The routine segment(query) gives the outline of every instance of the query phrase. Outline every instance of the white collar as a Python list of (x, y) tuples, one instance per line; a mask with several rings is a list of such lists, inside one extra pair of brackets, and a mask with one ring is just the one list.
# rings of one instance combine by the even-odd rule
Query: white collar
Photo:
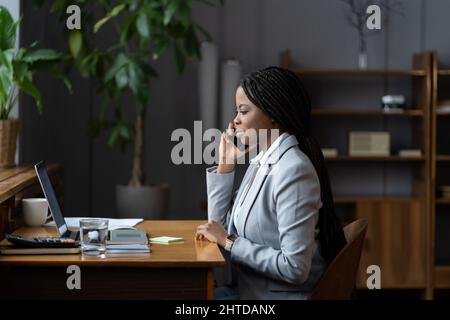
[(277, 149), (283, 140), (284, 140), (291, 135), (290, 134), (286, 132), (282, 134), (274, 141), (266, 152), (262, 151), (256, 156), (252, 159), (251, 158), (250, 163), (254, 164), (256, 163), (260, 165), (262, 165), (266, 164), (267, 160), (272, 153)]

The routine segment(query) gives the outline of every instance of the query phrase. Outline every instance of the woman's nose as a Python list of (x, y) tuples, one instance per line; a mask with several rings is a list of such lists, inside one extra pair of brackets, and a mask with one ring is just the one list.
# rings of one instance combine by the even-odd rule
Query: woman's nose
[(233, 124), (236, 125), (240, 124), (239, 114), (237, 114), (233, 120)]

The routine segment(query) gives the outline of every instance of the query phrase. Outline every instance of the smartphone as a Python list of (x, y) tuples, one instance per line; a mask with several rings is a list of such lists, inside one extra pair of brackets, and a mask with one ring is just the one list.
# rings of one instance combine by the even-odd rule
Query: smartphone
[(240, 151), (243, 151), (248, 147), (242, 143), (240, 139), (236, 136), (236, 131), (235, 133), (234, 129), (232, 134), (230, 134), (227, 132), (228, 137), (233, 143)]

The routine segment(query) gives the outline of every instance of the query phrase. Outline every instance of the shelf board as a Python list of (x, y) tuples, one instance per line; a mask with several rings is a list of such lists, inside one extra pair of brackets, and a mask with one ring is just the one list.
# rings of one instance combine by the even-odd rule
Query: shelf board
[(439, 204), (450, 204), (450, 198), (436, 198), (436, 203)]
[(438, 70), (438, 75), (443, 76), (450, 76), (450, 69), (442, 69)]
[(446, 288), (450, 288), (450, 265), (437, 265), (439, 266), (435, 266), (434, 271), (435, 284), (435, 288), (443, 289)]
[(331, 157), (325, 157), (326, 162), (327, 161), (396, 161), (400, 162), (401, 161), (405, 162), (410, 161), (421, 161), (425, 160), (425, 156), (415, 157), (406, 157), (391, 155), (393, 156), (355, 156), (341, 155), (337, 155), (339, 156)]
[(336, 69), (302, 68), (297, 68), (293, 67), (295, 68), (290, 68), (290, 70), (300, 75), (324, 76), (328, 75), (343, 76), (424, 76), (427, 74), (425, 70), (417, 69), (368, 69), (364, 70), (352, 69)]
[(418, 109), (416, 110), (408, 110), (404, 112), (385, 112), (378, 110), (368, 110), (346, 109), (340, 109), (318, 108), (312, 108), (312, 115), (319, 116), (383, 116), (414, 117), (423, 117), (424, 113), (423, 110)]
[(436, 155), (436, 161), (450, 161), (450, 155)]
[(420, 198), (412, 196), (397, 196), (399, 197), (393, 196), (335, 196), (334, 199), (334, 203), (337, 204), (348, 204), (355, 203), (358, 201), (388, 201), (392, 202), (397, 201), (407, 201), (416, 200), (420, 199)]
[(436, 115), (440, 117), (444, 117), (448, 116), (446, 117), (450, 116), (450, 112), (436, 112)]

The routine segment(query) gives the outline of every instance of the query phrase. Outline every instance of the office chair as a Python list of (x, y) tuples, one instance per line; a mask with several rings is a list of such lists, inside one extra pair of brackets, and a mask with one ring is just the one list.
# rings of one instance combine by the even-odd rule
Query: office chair
[(347, 300), (351, 298), (353, 290), (355, 286), (356, 278), (368, 223), (367, 219), (359, 219), (344, 227), (344, 233), (347, 241), (346, 245), (330, 264), (316, 285), (310, 296), (310, 300)]

